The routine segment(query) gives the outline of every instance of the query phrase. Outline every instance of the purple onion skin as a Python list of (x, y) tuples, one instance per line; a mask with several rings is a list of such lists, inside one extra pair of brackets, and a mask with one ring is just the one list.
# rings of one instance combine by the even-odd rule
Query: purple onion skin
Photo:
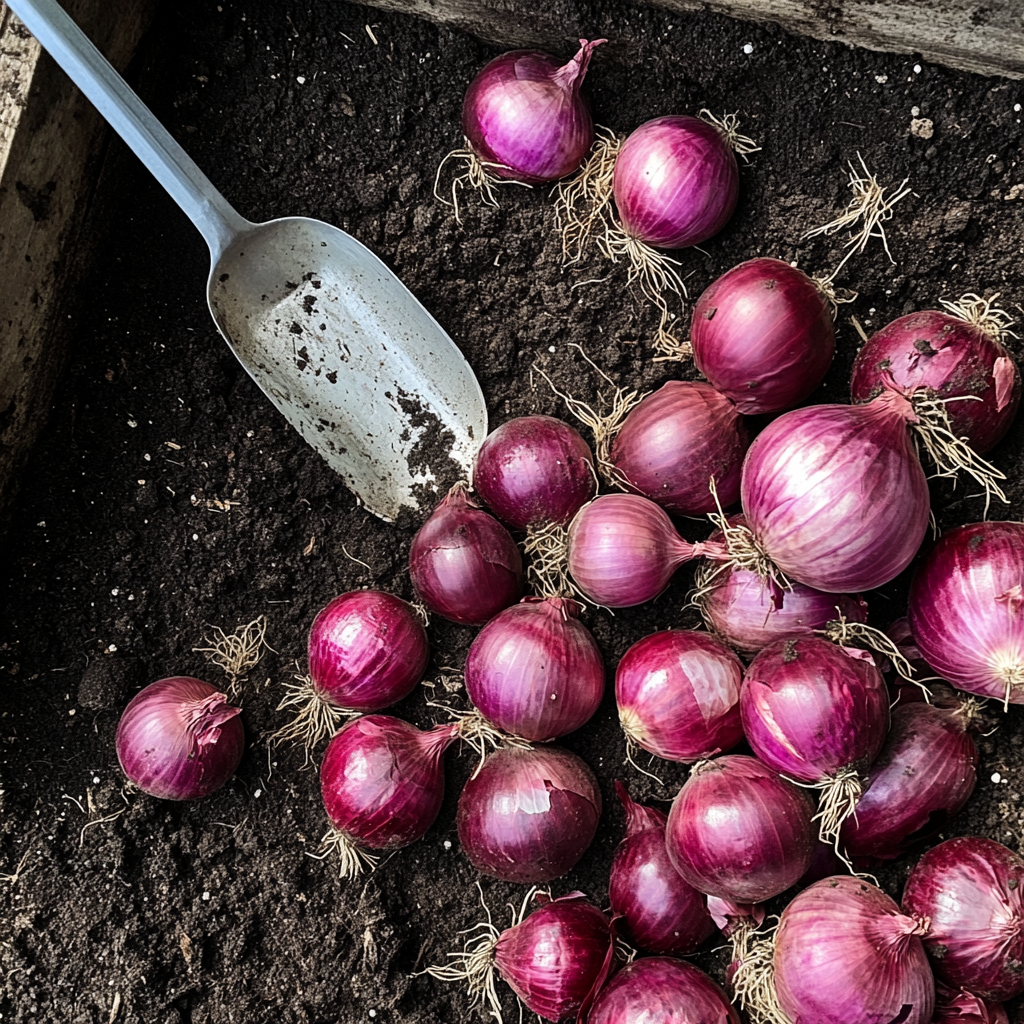
[(626, 651), (617, 668), (615, 687), (620, 720), (627, 735), (646, 751), (668, 760), (690, 763), (729, 750), (744, 738), (738, 706), (743, 676), (743, 663), (721, 640), (706, 633), (689, 630), (665, 630), (643, 638)]
[(624, 142), (615, 161), (613, 180), (613, 194), (622, 225), (629, 236), (658, 248), (677, 249), (698, 244), (718, 233), (730, 219), (737, 203), (739, 188), (739, 171), (735, 155), (722, 130), (698, 118), (679, 115), (656, 118), (641, 125)]
[(952, 708), (917, 702), (900, 705), (892, 712), (892, 724), (884, 746), (871, 767), (855, 816), (847, 819), (842, 825), (841, 842), (850, 856), (892, 859), (939, 832), (964, 806), (975, 788), (978, 751), (966, 727), (967, 720), (958, 703)]
[(934, 671), (963, 691), (1003, 701), (1010, 682), (1009, 703), (1024, 704), (1024, 605), (1021, 598), (1024, 581), (1024, 524), (1013, 522), (984, 522), (960, 526), (943, 534), (916, 570), (911, 587), (907, 620), (922, 654)]
[(474, 488), (486, 504), (504, 522), (516, 529), (553, 524), (566, 524), (597, 491), (597, 479), (591, 449), (574, 428), (558, 419), (543, 415), (531, 415), (510, 420), (490, 433), (484, 441), (475, 459), (473, 478)]
[(540, 599), (527, 597), (519, 604), (506, 609), (490, 621), (474, 639), (466, 659), (464, 674), (467, 695), (485, 718), (501, 730), (535, 742), (545, 742), (574, 731), (590, 719), (600, 705), (604, 690), (604, 666), (602, 656), (589, 630), (577, 619), (582, 607), (577, 602), (562, 598)]
[(321, 791), (326, 813), (333, 826), (361, 846), (382, 851), (405, 847), (423, 836), (438, 816), (444, 793), (443, 753), (458, 737), (457, 723), (424, 731), (390, 715), (367, 715), (347, 723), (330, 741), (321, 766)]
[(616, 974), (599, 993), (587, 1018), (587, 1024), (711, 1024), (740, 1024), (740, 1018), (721, 988), (704, 973), (688, 962), (668, 957), (649, 957), (635, 960)]
[(524, 579), (521, 555), (508, 530), (496, 519), (481, 509), (465, 492), (464, 485), (456, 484), (412, 539), (409, 558), (410, 575), (417, 594), (430, 611), (461, 624), (480, 625), (517, 600), (523, 591)]
[(467, 782), (458, 802), (457, 825), (461, 845), (472, 865), (483, 874), (510, 882), (537, 883), (552, 880), (573, 868), (594, 838), (602, 806), (600, 791), (592, 771), (579, 757), (561, 748), (547, 746), (528, 749), (503, 748), (489, 755), (478, 775)]
[(856, 593), (882, 586), (909, 565), (925, 537), (929, 514), (929, 493), (925, 475), (907, 428), (907, 416), (913, 415), (908, 401), (890, 391), (864, 406), (819, 405), (790, 411), (772, 422), (753, 442), (744, 461), (740, 498), (752, 532), (778, 567), (792, 580), (829, 593)]
[(666, 844), (673, 867), (698, 891), (737, 903), (760, 903), (786, 890), (804, 874), (810, 865), (815, 834), (811, 824), (812, 804), (802, 791), (751, 756), (730, 755), (696, 766), (673, 802), (667, 823)]
[(581, 49), (568, 63), (561, 66), (556, 58), (542, 52), (519, 50), (506, 53), (489, 62), (472, 81), (463, 101), (462, 130), (474, 153), (483, 161), (490, 176), (536, 184), (556, 180), (577, 170), (593, 143), (594, 133), (590, 109), (580, 90), (593, 50), (606, 40), (580, 41)]
[(964, 989), (954, 990), (937, 981), (936, 986), (936, 1009), (932, 1024), (1009, 1024), (1008, 1015), (1001, 1003), (983, 1000)]
[(934, 980), (920, 937), (927, 925), (913, 917), (902, 915), (894, 901), (879, 889), (857, 877), (843, 875), (825, 879), (800, 892), (783, 911), (776, 936), (774, 959), (774, 982), (781, 1007), (794, 1024), (927, 1024), (931, 1022), (935, 1004)]
[(962, 987), (988, 1001), (1006, 1001), (1024, 992), (1024, 860), (1002, 844), (986, 838), (973, 836), (951, 838), (924, 854), (912, 870), (905, 886), (902, 903), (904, 912), (930, 918), (930, 929), (924, 941), (937, 977), (955, 987)]
[(694, 362), (712, 385), (734, 402), (740, 413), (751, 415), (775, 413), (796, 407), (818, 387), (830, 367), (835, 351), (834, 327), (828, 303), (817, 284), (801, 271), (778, 259), (756, 258), (732, 268), (712, 283), (696, 301), (690, 331)]
[(230, 705), (226, 696), (211, 685), (198, 679), (178, 676), (162, 679), (149, 684), (130, 701), (120, 719), (115, 742), (118, 759), (126, 777), (141, 790), (156, 798), (180, 801), (200, 799), (221, 788), (235, 772), (244, 752), (245, 738), (240, 717), (241, 709)]
[(547, 1021), (558, 1022), (573, 1019), (604, 968), (612, 941), (609, 919), (581, 893), (576, 892), (545, 903), (519, 923), (501, 933), (494, 951), (495, 962), (500, 974), (528, 1008)]
[(815, 783), (825, 781), (847, 766), (865, 772), (882, 748), (889, 726), (888, 690), (870, 652), (839, 646), (819, 636), (777, 641), (762, 650), (747, 668), (739, 703), (744, 734), (758, 758), (773, 769), (800, 782)]
[(882, 328), (867, 340), (853, 364), (850, 394), (854, 403), (867, 401), (883, 391), (883, 375), (890, 375), (900, 389), (908, 393), (916, 388), (927, 388), (943, 399), (973, 395), (982, 401), (953, 401), (947, 406), (955, 435), (966, 437), (976, 452), (986, 453), (1005, 435), (1018, 410), (1021, 394), (1020, 374), (1010, 354), (1000, 342), (975, 325), (940, 311), (928, 310), (905, 315)]
[(716, 511), (709, 483), (713, 476), (720, 501), (725, 508), (739, 501), (741, 463), (750, 443), (750, 431), (734, 404), (706, 383), (688, 381), (670, 381), (644, 399), (628, 414), (611, 448), (610, 459), (630, 490), (642, 495), (673, 513), (695, 516)]
[(685, 881), (674, 868), (668, 856), (665, 841), (667, 816), (659, 810), (633, 802), (622, 782), (616, 781), (615, 788), (626, 814), (626, 834), (616, 850), (611, 868), (609, 886), (609, 902), (628, 940), (646, 952), (682, 955), (694, 953), (717, 929), (708, 911), (705, 897)]

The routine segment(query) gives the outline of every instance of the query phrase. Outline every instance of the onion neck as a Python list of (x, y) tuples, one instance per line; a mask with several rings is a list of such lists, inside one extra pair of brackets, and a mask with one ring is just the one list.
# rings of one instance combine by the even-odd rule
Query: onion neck
[(642, 832), (653, 828), (664, 829), (667, 821), (667, 816), (656, 809), (636, 802), (632, 800), (624, 784), (617, 779), (614, 784), (616, 792), (623, 806), (626, 816), (626, 839), (630, 838)]
[(189, 757), (195, 756), (206, 747), (215, 744), (219, 738), (221, 726), (241, 713), (241, 708), (230, 705), (225, 694), (218, 692), (197, 701), (190, 702), (182, 706), (182, 711), (185, 721), (185, 728), (189, 741)]
[(894, 957), (902, 956), (914, 937), (924, 938), (930, 933), (930, 918), (914, 915), (910, 916), (899, 913), (883, 913), (871, 918), (865, 930), (870, 940)]
[(460, 723), (456, 721), (446, 725), (438, 725), (427, 731), (418, 734), (417, 741), (421, 747), (425, 756), (431, 760), (435, 765), (439, 762), (444, 753), (460, 736)]
[(587, 72), (594, 49), (607, 42), (606, 38), (591, 41), (580, 39), (580, 49), (570, 61), (555, 71), (552, 77), (554, 82), (566, 90), (572, 90), (575, 94), (579, 89)]

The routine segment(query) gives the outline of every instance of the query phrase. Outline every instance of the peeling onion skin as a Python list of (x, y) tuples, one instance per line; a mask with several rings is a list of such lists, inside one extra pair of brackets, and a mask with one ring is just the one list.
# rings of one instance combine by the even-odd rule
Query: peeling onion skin
[(518, 547), (506, 528), (465, 493), (465, 485), (456, 484), (412, 539), (409, 557), (410, 576), (416, 593), (430, 611), (454, 622), (480, 626), (521, 596), (524, 584), (522, 560)]
[(603, 804), (594, 774), (579, 757), (559, 747), (543, 746), (529, 749), (501, 748), (490, 755), (477, 776), (468, 781), (458, 801), (457, 826), (461, 845), (472, 865), (483, 874), (509, 882), (538, 883), (553, 880), (568, 871), (578, 862), (594, 838)]
[(858, 354), (851, 373), (851, 399), (855, 403), (868, 401), (881, 392), (883, 374), (890, 373), (898, 387), (907, 391), (921, 387), (929, 388), (942, 399), (974, 395), (982, 401), (953, 401), (947, 406), (955, 435), (967, 437), (972, 448), (981, 455), (987, 452), (1006, 434), (1018, 410), (1021, 396), (1020, 372), (1005, 346), (976, 325), (940, 311), (925, 310), (897, 318), (870, 337)]
[(691, 630), (666, 630), (644, 637), (627, 650), (616, 669), (615, 688), (619, 717), (627, 736), (648, 752), (671, 761), (691, 763), (734, 748), (743, 738), (739, 704), (743, 675), (743, 663), (721, 640), (709, 634)]
[(753, 442), (744, 461), (740, 499), (752, 532), (774, 563), (791, 579), (827, 593), (856, 593), (874, 589), (894, 578), (911, 563), (926, 534), (930, 510), (927, 480), (907, 427), (907, 416), (914, 415), (907, 400), (889, 391), (865, 406), (820, 405), (789, 411), (770, 423)]
[(578, 602), (563, 598), (542, 599), (527, 597), (520, 604), (507, 608), (489, 621), (475, 638), (467, 654), (464, 672), (466, 691), (473, 704), (487, 720), (505, 732), (536, 742), (551, 741), (580, 727), (596, 713), (604, 693), (604, 662), (590, 631), (577, 619), (582, 608)]
[(708, 911), (706, 898), (680, 876), (670, 861), (665, 844), (666, 815), (659, 810), (632, 801), (624, 785), (617, 780), (614, 787), (626, 813), (626, 833), (616, 849), (611, 868), (609, 884), (609, 902), (627, 939), (642, 950), (653, 953), (687, 955), (694, 953), (717, 929)]
[(668, 957), (649, 957), (635, 960), (616, 974), (599, 993), (587, 1018), (587, 1024), (711, 1024), (740, 1024), (740, 1018), (722, 989), (708, 976), (688, 962)]
[(592, 452), (576, 429), (556, 418), (540, 414), (511, 419), (488, 434), (474, 460), (473, 486), (487, 506), (504, 522), (515, 529), (551, 524), (565, 525), (597, 492), (597, 481)]
[(378, 850), (400, 849), (423, 837), (439, 814), (444, 792), (443, 752), (459, 737), (457, 722), (425, 731), (389, 715), (366, 715), (349, 722), (334, 736), (327, 748), (321, 767), (321, 792), (326, 812), (334, 828), (351, 838), (357, 846)]
[(805, 874), (810, 865), (817, 831), (811, 827), (812, 804), (802, 791), (756, 759), (745, 755), (729, 755), (697, 765), (673, 802), (666, 827), (666, 844), (673, 867), (698, 891), (737, 903), (760, 903), (786, 890)]
[(739, 192), (739, 171), (736, 157), (723, 132), (712, 124), (688, 115), (673, 115), (653, 119), (639, 126), (623, 143), (615, 162), (613, 177), (613, 193), (620, 220), (628, 236), (659, 248), (678, 249), (698, 244), (718, 233), (733, 215)]
[(695, 516), (713, 512), (717, 507), (708, 485), (712, 476), (723, 508), (739, 501), (741, 464), (752, 439), (745, 421), (733, 403), (705, 382), (670, 381), (642, 400), (627, 416), (612, 445), (610, 459), (629, 489), (650, 499), (672, 513)]
[(948, 987), (937, 980), (936, 985), (937, 1005), (932, 1024), (1009, 1024), (1008, 1015), (1001, 1003), (983, 1000), (964, 989), (956, 990)]
[(1006, 847), (988, 838), (972, 836), (948, 839), (923, 855), (910, 873), (903, 894), (903, 911), (930, 918), (930, 930), (924, 941), (937, 977), (955, 987), (962, 987), (988, 1001), (1006, 1001), (1024, 992), (1024, 899), (1021, 886), (1024, 881), (1024, 860)]
[(935, 1004), (934, 980), (920, 937), (926, 925), (901, 913), (894, 901), (879, 889), (857, 877), (843, 875), (821, 880), (798, 894), (783, 911), (776, 936), (774, 959), (774, 983), (781, 1007), (794, 1024), (930, 1024)]
[(221, 788), (235, 772), (244, 752), (245, 738), (239, 708), (230, 705), (226, 696), (211, 685), (196, 678), (178, 676), (158, 680), (145, 687), (129, 702), (119, 722), (115, 742), (118, 760), (127, 778), (141, 790), (154, 797), (176, 801), (200, 799)]
[(780, 259), (758, 258), (741, 263), (718, 278), (699, 297), (694, 308), (690, 335), (694, 362), (712, 385), (735, 403), (738, 411), (749, 416), (790, 410), (810, 395), (824, 379), (835, 353), (835, 333), (829, 305), (818, 286), (806, 274)]
[(1024, 523), (990, 521), (960, 526), (948, 531), (938, 540), (916, 570), (911, 586), (908, 610), (909, 625), (922, 655), (935, 672), (963, 691), (1002, 701), (1007, 698), (1007, 681), (1011, 682), (1009, 703), (1024, 704)]

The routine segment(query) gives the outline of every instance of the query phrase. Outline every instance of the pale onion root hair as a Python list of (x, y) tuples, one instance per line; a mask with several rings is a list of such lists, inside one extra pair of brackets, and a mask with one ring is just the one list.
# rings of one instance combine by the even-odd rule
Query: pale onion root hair
[[(499, 207), (497, 187), (503, 185), (518, 185), (528, 188), (532, 187), (529, 183), (496, 176), (489, 172), (496, 169), (511, 170), (507, 165), (481, 160), (473, 150), (468, 140), (464, 138), (464, 146), (450, 151), (442, 160), (437, 169), (434, 185), (434, 196), (442, 203), (453, 208), (456, 222), (462, 224), (459, 202), (460, 190), (468, 187), (478, 193), (484, 204), (495, 208)], [(451, 199), (446, 198), (440, 191), (442, 173), (449, 160), (463, 160), (465, 164), (463, 171), (453, 177), (450, 190)]]
[(994, 340), (1001, 342), (1007, 336), (1017, 338), (1017, 334), (1009, 329), (1017, 323), (1007, 312), (996, 304), (1001, 294), (996, 293), (986, 299), (975, 293), (966, 293), (955, 301), (940, 299), (941, 305), (953, 316), (977, 327)]
[(284, 682), (285, 695), (275, 710), (280, 711), (298, 708), (294, 719), (270, 735), (268, 745), (277, 746), (283, 743), (301, 744), (305, 755), (303, 766), (311, 762), (314, 749), (325, 739), (334, 735), (345, 721), (360, 716), (359, 712), (337, 706), (315, 685), (310, 677), (296, 674), (293, 680)]
[(240, 697), (240, 684), (261, 659), (265, 650), (272, 650), (266, 642), (267, 619), (263, 614), (247, 624), (237, 626), (235, 632), (228, 634), (219, 626), (209, 626), (209, 633), (202, 639), (207, 646), (192, 648), (195, 652), (204, 654), (209, 661), (221, 669), (228, 677), (227, 695), (231, 700)]

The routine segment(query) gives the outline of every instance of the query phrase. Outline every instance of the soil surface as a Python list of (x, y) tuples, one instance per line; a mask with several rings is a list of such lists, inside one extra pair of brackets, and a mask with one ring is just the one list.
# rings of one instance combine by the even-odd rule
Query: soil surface
[[(263, 737), (285, 721), (276, 708), (285, 682), (304, 668), (306, 633), (317, 610), (339, 592), (369, 585), (412, 597), (405, 559), (415, 523), (391, 527), (370, 516), (264, 398), (217, 335), (204, 304), (207, 255), (199, 236), (124, 147), (113, 141), (91, 219), (90, 270), (69, 311), (78, 337), (48, 425), (25, 478), (0, 581), (0, 1014), (5, 1021), (173, 1024), (386, 1022), (400, 1024), (484, 1020), (462, 992), (418, 973), (461, 945), (459, 932), (481, 919), (476, 873), (458, 849), (455, 801), (474, 764), (470, 753), (448, 752), (446, 802), (429, 835), (357, 881), (341, 882), (330, 862), (313, 859), (325, 827), (317, 776), (292, 747), (268, 752)], [(504, 187), (499, 210), (466, 198), (462, 225), (432, 194), (436, 166), (460, 141), (459, 113), (463, 89), (494, 51), (465, 35), (332, 0), (175, 0), (163, 12), (130, 76), (157, 114), (245, 217), (310, 214), (349, 230), (390, 264), (463, 349), (482, 382), (493, 426), (524, 413), (566, 414), (533, 365), (566, 390), (594, 402), (600, 382), (571, 344), (578, 344), (623, 387), (651, 389), (694, 368), (651, 360), (656, 316), (625, 287), (625, 270), (594, 260), (564, 270), (548, 190)], [(619, 44), (596, 52), (588, 80), (597, 122), (623, 132), (661, 113), (734, 112), (761, 148), (743, 167), (740, 206), (722, 234), (680, 258), (692, 297), (733, 264), (760, 254), (796, 260), (810, 273), (833, 267), (843, 255), (844, 236), (800, 241), (805, 231), (829, 220), (848, 202), (846, 163), (860, 154), (887, 187), (908, 178), (913, 190), (886, 226), (891, 262), (877, 238), (849, 262), (838, 282), (860, 294), (839, 316), (837, 361), (813, 401), (844, 401), (858, 338), (851, 315), (870, 332), (897, 316), (967, 292), (999, 292), (1011, 313), (1024, 298), (1024, 165), (1020, 165), (1024, 84), (959, 74), (903, 57), (814, 42), (716, 16), (648, 11), (610, 0), (576, 9), (565, 35), (605, 36)], [(196, 651), (213, 624), (229, 631), (264, 614), (270, 648), (243, 687), (244, 722), (251, 745), (234, 780), (199, 804), (165, 803), (125, 789), (114, 751), (115, 726), (127, 699), (154, 678), (189, 673), (226, 686), (225, 676)], [(576, 869), (550, 886), (557, 895), (578, 888), (604, 906), (609, 864), (624, 823), (611, 783), (623, 777), (639, 800), (671, 799), (687, 767), (659, 764), (663, 787), (626, 765), (611, 687), (592, 722), (563, 741), (596, 771), (606, 802), (599, 835)], [(943, 835), (980, 833), (1021, 848), (1024, 711), (1015, 705), (981, 745), (975, 797)], [(657, 603), (616, 614), (585, 613), (612, 675), (618, 659), (642, 634), (699, 621), (685, 604), (693, 573), (685, 567)], [(1008, 518), (1024, 517), (1024, 416), (991, 456), (1010, 478)], [(432, 680), (442, 666), (461, 666), (475, 631), (434, 619), (429, 628)], [(982, 518), (971, 487), (933, 490), (939, 527)], [(392, 711), (423, 727), (445, 716), (427, 703), (434, 695), (462, 708), (464, 693), (421, 688)], [(885, 627), (905, 609), (908, 574), (868, 597), (873, 623)], [(481, 879), (483, 895), (500, 920), (526, 888)], [(896, 898), (913, 859), (901, 859), (879, 873)], [(712, 940), (697, 962), (721, 979), (726, 956)], [(681, 521), (688, 540), (707, 535), (707, 523)], [(932, 121), (931, 138), (911, 134), (912, 119)], [(506, 1020), (519, 1017), (505, 986)]]

